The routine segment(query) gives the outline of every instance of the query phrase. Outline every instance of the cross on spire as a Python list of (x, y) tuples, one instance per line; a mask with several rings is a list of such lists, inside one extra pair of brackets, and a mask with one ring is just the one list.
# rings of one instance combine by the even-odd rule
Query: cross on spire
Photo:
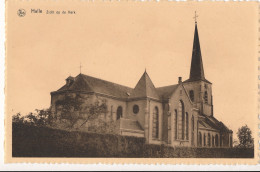
[(195, 21), (196, 24), (197, 22), (197, 20), (198, 16), (195, 10), (195, 16), (193, 17)]
[(79, 67), (80, 69), (80, 75), (81, 73), (81, 69), (83, 66), (82, 67), (81, 62)]

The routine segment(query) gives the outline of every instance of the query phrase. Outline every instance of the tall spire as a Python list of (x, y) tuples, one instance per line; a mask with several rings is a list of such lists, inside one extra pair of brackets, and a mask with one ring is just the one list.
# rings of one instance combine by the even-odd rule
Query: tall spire
[[(189, 79), (190, 81), (201, 80), (205, 80), (203, 65), (201, 53), (199, 38), (197, 26), (197, 21), (195, 21), (195, 25), (194, 40), (193, 45), (192, 58), (190, 70), (190, 75)], [(196, 12), (195, 15), (196, 17)]]

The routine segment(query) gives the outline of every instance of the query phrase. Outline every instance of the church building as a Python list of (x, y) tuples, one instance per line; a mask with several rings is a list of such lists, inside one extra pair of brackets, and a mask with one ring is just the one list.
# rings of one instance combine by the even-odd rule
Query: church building
[(67, 77), (66, 84), (56, 91), (51, 92), (51, 111), (57, 112), (56, 104), (57, 100), (63, 99), (65, 94), (78, 94), (87, 95), (90, 97), (89, 101), (93, 101), (96, 98), (102, 98), (106, 100), (108, 111), (105, 115), (105, 120), (111, 120), (116, 122), (118, 134), (129, 136), (144, 137), (147, 144), (163, 144), (174, 147), (176, 146), (197, 147), (232, 147), (232, 130), (228, 129), (223, 123), (214, 117), (212, 87), (212, 83), (205, 78), (198, 32), (197, 23), (195, 21), (195, 28), (191, 63), (190, 70), (190, 75), (188, 79), (183, 81), (181, 76), (177, 80), (177, 84), (161, 87), (155, 87), (147, 72), (145, 71), (136, 85), (135, 88), (131, 88), (90, 76), (81, 73), (75, 77)]

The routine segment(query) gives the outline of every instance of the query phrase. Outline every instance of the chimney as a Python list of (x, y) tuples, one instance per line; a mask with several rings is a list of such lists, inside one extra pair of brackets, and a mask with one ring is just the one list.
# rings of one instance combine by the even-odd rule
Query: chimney
[(178, 77), (179, 81), (178, 79), (178, 84), (182, 83), (182, 77)]

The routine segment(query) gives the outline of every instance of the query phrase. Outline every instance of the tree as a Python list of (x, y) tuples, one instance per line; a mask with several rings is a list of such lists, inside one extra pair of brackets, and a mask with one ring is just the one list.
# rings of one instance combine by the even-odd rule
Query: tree
[[(49, 126), (54, 128), (74, 130), (90, 131), (94, 132), (107, 133), (114, 133), (116, 128), (116, 123), (112, 121), (107, 121), (103, 119), (103, 115), (107, 114), (107, 107), (105, 99), (98, 99), (90, 104), (88, 100), (89, 96), (78, 94), (75, 95), (67, 94), (61, 99), (56, 101), (55, 104), (56, 112), (51, 112), (50, 108), (41, 110), (36, 109), (35, 112), (31, 112), (25, 116), (23, 116), (19, 113), (18, 113), (12, 117), (13, 123), (17, 123), (29, 125), (40, 126)], [(88, 123), (88, 125), (84, 124)]]
[(254, 139), (252, 137), (252, 132), (250, 128), (246, 125), (238, 129), (237, 135), (239, 140), (239, 144), (238, 147), (245, 148), (253, 148), (254, 146)]
[(20, 112), (12, 116), (12, 121), (13, 123), (17, 123), (21, 124), (24, 123), (24, 118), (21, 114)]
[(46, 126), (51, 124), (52, 118), (51, 113), (49, 109), (41, 109), (43, 110), (36, 109), (35, 112), (31, 112), (25, 116), (22, 116), (21, 113), (18, 113), (12, 116), (12, 122), (15, 123), (31, 125), (38, 126)]
[[(93, 103), (86, 103), (89, 97), (79, 94), (77, 94), (74, 96), (68, 94), (66, 95), (65, 95), (63, 99), (56, 101), (55, 105), (56, 105), (57, 112), (56, 113), (60, 112), (60, 116), (59, 116), (61, 123), (65, 124), (65, 128), (70, 129), (74, 129), (78, 130), (80, 128), (85, 124), (90, 121), (91, 121), (92, 127), (91, 125), (92, 129), (95, 123), (99, 127), (103, 125), (106, 125), (104, 121), (105, 120), (100, 120), (100, 116), (107, 113), (107, 109), (106, 100), (104, 99), (98, 99)], [(67, 126), (66, 123), (67, 123), (69, 124)]]

